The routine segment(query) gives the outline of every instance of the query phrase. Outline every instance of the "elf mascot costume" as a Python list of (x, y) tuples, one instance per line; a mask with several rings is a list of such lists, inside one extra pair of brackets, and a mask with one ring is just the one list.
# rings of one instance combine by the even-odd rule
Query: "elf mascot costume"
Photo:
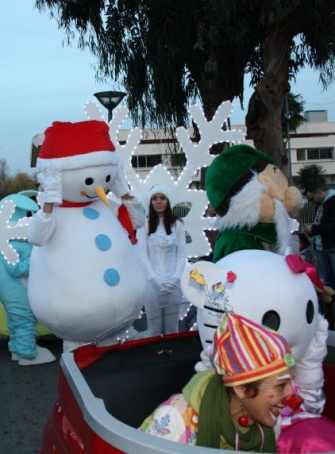
[(209, 201), (218, 215), (217, 224), (219, 231), (214, 250), (214, 262), (235, 251), (249, 249), (261, 249), (274, 246), (276, 251), (283, 254), (290, 241), (290, 219), (287, 213), (294, 212), (301, 204), (302, 198), (298, 189), (288, 185), (287, 179), (279, 168), (275, 166), (270, 156), (247, 145), (234, 145), (217, 156), (207, 170), (205, 183)]

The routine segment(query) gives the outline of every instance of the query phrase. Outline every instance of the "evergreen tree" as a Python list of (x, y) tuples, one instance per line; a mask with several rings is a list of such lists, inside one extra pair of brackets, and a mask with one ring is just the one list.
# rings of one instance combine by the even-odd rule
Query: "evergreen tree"
[(306, 165), (301, 168), (298, 172), (298, 183), (300, 187), (306, 191), (313, 192), (317, 189), (325, 185), (325, 170), (322, 165), (316, 164), (309, 164), (311, 165)]
[(203, 105), (206, 117), (210, 120), (222, 101), (237, 98), (243, 103), (244, 75), (250, 73), (255, 92), (249, 104), (246, 120), (249, 135), (254, 141), (256, 147), (274, 156), (276, 163), (285, 171), (287, 158), (283, 142), (281, 117), (286, 95), (289, 91), (289, 80), (295, 76), (301, 67), (308, 65), (320, 72), (320, 79), (325, 86), (333, 80), (335, 48), (335, 4), (333, 0), (293, 0), (289, 2), (281, 0), (181, 0), (177, 2), (166, 0), (113, 0), (36, 0), (36, 6), (42, 10), (47, 8), (65, 30), (69, 43), (75, 39), (75, 31), (79, 32), (79, 45), (82, 49), (89, 48), (97, 57), (97, 74), (101, 79), (112, 78), (124, 86), (128, 94), (128, 105), (135, 123), (163, 126), (184, 124), (187, 120), (187, 106), (199, 96)]

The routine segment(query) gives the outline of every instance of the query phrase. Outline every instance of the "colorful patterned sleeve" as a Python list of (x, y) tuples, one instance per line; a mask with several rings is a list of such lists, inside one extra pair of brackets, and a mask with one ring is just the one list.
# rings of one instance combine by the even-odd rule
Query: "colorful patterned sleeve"
[(172, 397), (157, 408), (149, 417), (145, 419), (139, 429), (144, 432), (171, 441), (173, 441), (184, 444), (195, 444), (196, 438), (194, 433), (194, 428), (191, 429), (188, 424), (190, 408), (181, 395), (172, 396)]

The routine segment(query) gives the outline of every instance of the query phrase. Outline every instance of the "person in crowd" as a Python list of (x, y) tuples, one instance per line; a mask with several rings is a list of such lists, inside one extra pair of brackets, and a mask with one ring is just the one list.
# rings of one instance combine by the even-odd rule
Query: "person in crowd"
[[(315, 238), (316, 259), (318, 271), (325, 285), (335, 289), (335, 190), (331, 189), (325, 189), (320, 184), (316, 183), (305, 189), (305, 194), (308, 200), (315, 204), (317, 208), (315, 219), (313, 224), (305, 231), (308, 235)], [(329, 322), (330, 329), (334, 329), (335, 325), (334, 314), (334, 300), (332, 305), (328, 303), (326, 317)]]
[(149, 335), (158, 335), (163, 332), (168, 333), (178, 332), (180, 309), (176, 304), (182, 302), (182, 295), (180, 281), (186, 262), (186, 239), (183, 221), (173, 214), (170, 203), (168, 188), (163, 185), (155, 185), (149, 192), (149, 216), (146, 225), (137, 231), (139, 257), (145, 270), (148, 283), (145, 304)]
[(174, 395), (161, 405), (142, 423), (140, 430), (164, 439), (186, 444), (231, 450), (263, 452), (276, 452), (276, 438), (274, 428), (278, 422), (280, 413), (287, 403), (295, 397), (292, 390), (295, 362), (287, 342), (280, 334), (259, 325), (246, 318), (231, 312), (225, 312), (214, 336), (212, 355), (214, 368), (196, 373), (184, 388), (181, 394)]
[(297, 236), (299, 240), (299, 253), (302, 259), (308, 263), (313, 264), (313, 266), (315, 262), (314, 255), (310, 247), (311, 245), (310, 241), (306, 233), (297, 231), (292, 234)]

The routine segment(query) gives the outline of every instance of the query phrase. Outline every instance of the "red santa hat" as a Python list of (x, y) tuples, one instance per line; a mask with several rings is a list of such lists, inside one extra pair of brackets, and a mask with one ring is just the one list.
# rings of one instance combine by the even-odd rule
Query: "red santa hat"
[(47, 169), (52, 169), (56, 171), (68, 170), (103, 165), (116, 165), (118, 161), (118, 156), (115, 152), (115, 148), (109, 136), (109, 127), (105, 122), (101, 121), (92, 120), (74, 123), (66, 122), (54, 122), (51, 127), (47, 128), (45, 132), (45, 137), (37, 161), (37, 170), (41, 172)]

